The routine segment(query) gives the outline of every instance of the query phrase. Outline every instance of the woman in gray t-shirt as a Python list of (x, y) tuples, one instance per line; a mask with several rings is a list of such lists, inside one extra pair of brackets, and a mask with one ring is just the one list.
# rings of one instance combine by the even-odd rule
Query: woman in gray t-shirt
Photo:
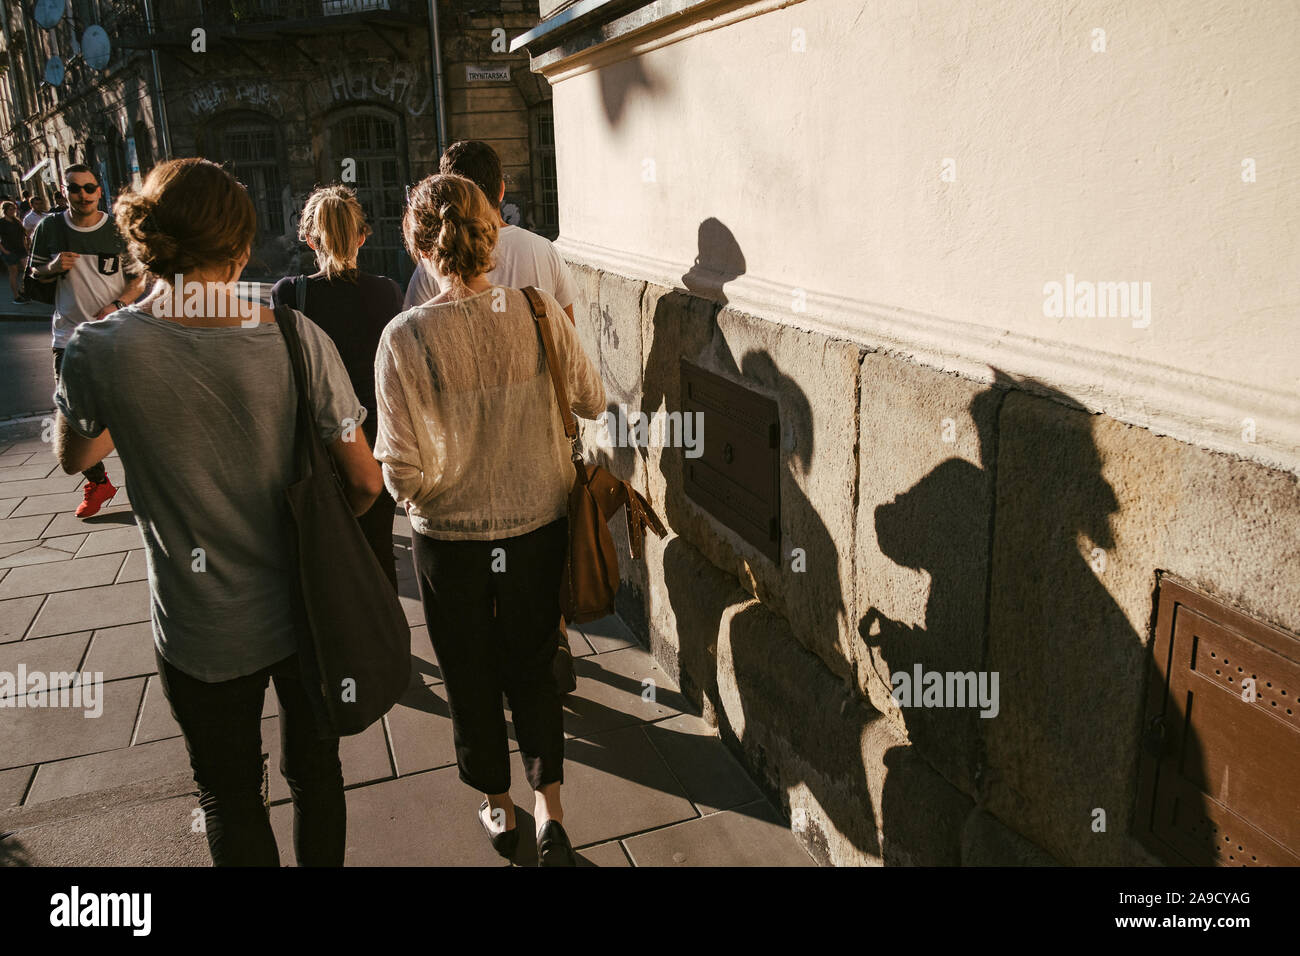
[[(235, 281), (247, 261), (255, 227), (255, 212), (245, 189), (217, 164), (187, 158), (155, 166), (141, 190), (118, 199), (116, 220), (134, 258), (157, 280), (149, 297), (100, 321), (80, 325), (67, 344), (58, 394), (57, 452), (69, 474), (93, 464), (116, 448), (130, 481), (131, 503), (144, 540), (159, 678), (189, 749), (212, 858), (217, 865), (278, 865), (278, 854), (262, 794), (260, 719), (266, 685), (274, 679), (279, 704), (284, 772), (294, 797), (296, 858), (302, 865), (342, 865), (345, 819), (337, 740), (321, 740), (297, 669), (294, 607), (299, 600), (285, 522), (284, 488), (292, 481), (296, 400), (288, 353), (272, 312), (253, 302), (205, 294)], [(380, 471), (360, 430), (347, 425), (366, 416), (331, 341), (298, 313), (317, 427), (333, 457), (355, 514), (368, 509), (381, 488)]]

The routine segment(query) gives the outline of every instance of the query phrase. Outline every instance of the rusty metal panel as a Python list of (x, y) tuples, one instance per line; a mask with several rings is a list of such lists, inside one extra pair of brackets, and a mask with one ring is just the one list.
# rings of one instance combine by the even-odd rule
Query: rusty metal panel
[(780, 560), (779, 467), (780, 427), (777, 401), (682, 360), (680, 367), (683, 414), (702, 413), (703, 429), (702, 453), (698, 458), (683, 457), (686, 495), (774, 561)]
[(1136, 823), (1139, 839), (1169, 863), (1218, 866), (1300, 865), (1300, 660), (1300, 639), (1194, 590), (1171, 576), (1164, 576), (1159, 585), (1152, 671), (1146, 707)]

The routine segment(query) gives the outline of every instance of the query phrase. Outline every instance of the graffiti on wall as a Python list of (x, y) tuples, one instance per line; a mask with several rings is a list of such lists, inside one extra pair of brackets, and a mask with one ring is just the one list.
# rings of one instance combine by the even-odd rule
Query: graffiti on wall
[(423, 115), (431, 104), (433, 92), (427, 73), (414, 64), (402, 62), (369, 61), (348, 63), (327, 68), (321, 77), (312, 84), (313, 93), (319, 104), (325, 106), (357, 101), (385, 100), (397, 109), (404, 109), (412, 118)]
[(205, 86), (196, 88), (189, 93), (188, 106), (190, 113), (195, 116), (211, 114), (219, 109), (238, 106), (283, 112), (278, 94), (269, 82), (240, 81), (230, 82), (216, 81)]

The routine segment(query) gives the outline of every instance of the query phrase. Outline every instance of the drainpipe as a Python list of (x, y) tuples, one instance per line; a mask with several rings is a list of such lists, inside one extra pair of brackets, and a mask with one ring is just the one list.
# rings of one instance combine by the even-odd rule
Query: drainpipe
[(438, 157), (441, 156), (447, 145), (443, 81), (443, 75), (438, 18), (437, 0), (428, 0), (428, 13), (430, 25), (430, 42), (431, 46), (434, 86), (434, 103), (436, 123)]
[[(163, 159), (172, 159), (170, 139), (165, 99), (160, 71), (157, 47), (151, 43), (150, 54), (154, 81), (156, 117)], [(143, 0), (147, 30), (151, 38), (155, 35), (151, 0)]]

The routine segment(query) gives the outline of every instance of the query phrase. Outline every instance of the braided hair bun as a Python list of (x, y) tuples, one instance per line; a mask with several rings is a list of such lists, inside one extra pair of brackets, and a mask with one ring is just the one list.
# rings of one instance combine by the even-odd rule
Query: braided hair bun
[(493, 268), (498, 229), (497, 218), (483, 191), (469, 179), (455, 174), (438, 174), (427, 177), (412, 189), (403, 222), (403, 234), (407, 249), (413, 258), (430, 260), (439, 274), (462, 285)]

